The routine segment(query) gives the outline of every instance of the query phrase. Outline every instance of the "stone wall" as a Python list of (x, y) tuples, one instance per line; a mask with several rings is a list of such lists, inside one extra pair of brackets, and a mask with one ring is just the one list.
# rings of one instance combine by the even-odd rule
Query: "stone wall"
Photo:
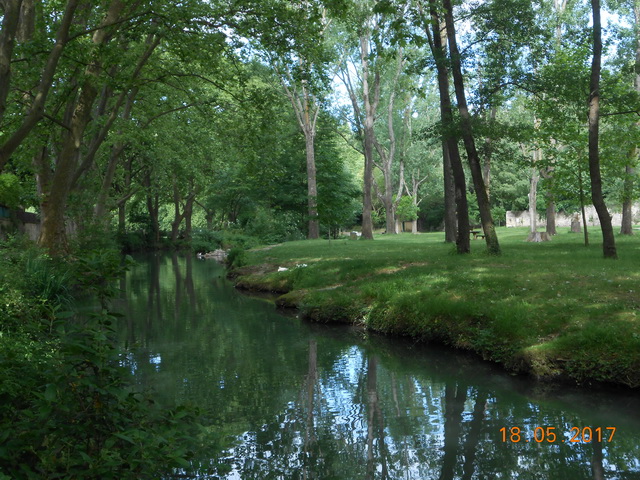
[(37, 241), (39, 237), (40, 229), (39, 217), (36, 214), (25, 212), (21, 210), (10, 210), (3, 206), (2, 214), (0, 217), (0, 238), (6, 238), (7, 235), (17, 232), (26, 234), (30, 240)]
[[(506, 227), (512, 227), (529, 226), (529, 210), (525, 211), (507, 211), (506, 216)], [(557, 212), (556, 217), (556, 227), (570, 227), (572, 217), (578, 213), (582, 226), (582, 220), (580, 212)], [(585, 212), (588, 226), (598, 226), (600, 225), (597, 213), (594, 206), (590, 205), (585, 207)], [(636, 204), (632, 206), (633, 219), (633, 223), (636, 224), (640, 223), (640, 204)], [(612, 213), (612, 222), (613, 226), (621, 226), (622, 213)], [(539, 215), (537, 223), (539, 227), (544, 227), (546, 223), (545, 218)]]

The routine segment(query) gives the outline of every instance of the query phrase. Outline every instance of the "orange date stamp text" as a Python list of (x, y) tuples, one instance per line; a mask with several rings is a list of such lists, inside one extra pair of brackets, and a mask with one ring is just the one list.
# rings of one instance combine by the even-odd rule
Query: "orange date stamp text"
[(532, 430), (528, 430), (516, 426), (500, 428), (502, 442), (519, 443), (527, 443), (531, 442), (540, 443), (589, 443), (593, 441), (600, 442), (611, 442), (616, 431), (616, 427), (571, 427), (569, 432), (564, 435), (558, 431), (557, 427), (548, 426), (544, 427), (540, 426), (536, 427)]

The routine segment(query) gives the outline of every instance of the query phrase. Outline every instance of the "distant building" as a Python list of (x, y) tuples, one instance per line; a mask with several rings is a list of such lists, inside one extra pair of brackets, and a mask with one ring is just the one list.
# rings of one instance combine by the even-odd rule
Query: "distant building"
[(0, 204), (0, 238), (6, 238), (7, 234), (15, 233), (16, 232), (25, 233), (32, 241), (38, 241), (40, 226), (40, 221), (38, 215), (20, 210), (13, 210)]
[[(524, 211), (506, 211), (506, 227), (513, 227), (530, 226), (529, 210)], [(572, 218), (577, 214), (580, 219), (580, 223), (582, 224), (581, 212), (575, 212), (571, 213), (563, 212), (557, 212), (556, 217), (556, 227), (570, 227)], [(585, 213), (588, 226), (599, 226), (600, 224), (598, 216), (594, 206), (590, 205), (585, 207)], [(632, 208), (633, 221), (634, 225), (640, 223), (640, 204), (634, 204)], [(622, 222), (622, 213), (612, 213), (612, 226), (621, 226)], [(538, 226), (544, 226), (546, 222), (545, 218), (539, 215), (537, 222)]]

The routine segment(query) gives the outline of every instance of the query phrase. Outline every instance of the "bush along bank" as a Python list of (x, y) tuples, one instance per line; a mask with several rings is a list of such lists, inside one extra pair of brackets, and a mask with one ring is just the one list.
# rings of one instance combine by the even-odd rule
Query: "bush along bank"
[(230, 275), (239, 288), (278, 292), (277, 306), (298, 308), (304, 318), (321, 322), (349, 322), (382, 333), (407, 336), (423, 341), (432, 341), (477, 353), (485, 359), (502, 364), (509, 372), (526, 373), (543, 380), (569, 381), (584, 385), (608, 383), (636, 388), (640, 386), (640, 326), (635, 313), (640, 307), (633, 290), (639, 279), (622, 264), (589, 257), (582, 251), (571, 257), (567, 256), (574, 244), (557, 242), (543, 251), (513, 241), (516, 251), (499, 258), (479, 254), (462, 257), (450, 254), (450, 249), (426, 235), (419, 238), (389, 237), (370, 242), (308, 242), (294, 242), (267, 249), (246, 252), (246, 266), (233, 270)]
[[(0, 382), (0, 479), (19, 478), (129, 479), (162, 478), (177, 470), (188, 471), (201, 431), (195, 411), (181, 407), (165, 408), (155, 403), (151, 394), (132, 389), (130, 374), (123, 365), (123, 354), (117, 350), (113, 339), (115, 315), (108, 308), (108, 302), (114, 292), (113, 281), (125, 268), (118, 253), (113, 251), (85, 252), (63, 260), (51, 259), (27, 243), (14, 241), (0, 245), (0, 368), (3, 373)], [(80, 293), (97, 297), (103, 307), (90, 314), (80, 315), (74, 311), (74, 296)]]

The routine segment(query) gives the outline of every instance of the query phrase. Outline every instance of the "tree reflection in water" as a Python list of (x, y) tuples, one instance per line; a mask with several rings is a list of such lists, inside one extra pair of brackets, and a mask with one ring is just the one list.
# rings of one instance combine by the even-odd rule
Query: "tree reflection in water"
[[(119, 306), (125, 316), (121, 325), (121, 342), (128, 350), (126, 360), (140, 385), (156, 389), (158, 401), (196, 404), (205, 411), (211, 438), (197, 478), (264, 479), (456, 479), (524, 478), (529, 479), (640, 478), (640, 412), (637, 395), (618, 395), (562, 389), (549, 393), (529, 388), (531, 382), (511, 378), (475, 358), (369, 335), (354, 329), (316, 325), (277, 315), (268, 302), (239, 295), (223, 277), (221, 267), (213, 262), (175, 256), (150, 256), (126, 276), (126, 301)], [(613, 442), (570, 443), (568, 434), (572, 427), (618, 427)], [(558, 441), (537, 443), (531, 435), (537, 427), (555, 427)], [(521, 442), (502, 441), (501, 428), (520, 427), (523, 433)]]

